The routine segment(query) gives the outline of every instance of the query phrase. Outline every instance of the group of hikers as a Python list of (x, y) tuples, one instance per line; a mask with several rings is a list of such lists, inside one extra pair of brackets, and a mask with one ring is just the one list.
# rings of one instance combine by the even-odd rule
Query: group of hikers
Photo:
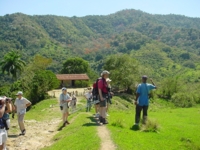
[[(109, 75), (110, 73), (106, 70), (105, 70), (101, 73), (101, 77), (99, 77), (93, 85), (93, 88), (89, 88), (87, 93), (84, 95), (87, 100), (86, 111), (90, 111), (92, 104), (96, 105), (95, 106), (95, 117), (98, 118), (99, 122), (103, 124), (108, 124), (107, 118), (108, 114), (108, 110), (109, 104), (112, 104), (111, 99), (114, 94), (111, 90), (111, 86), (110, 84), (111, 80), (109, 79)], [(138, 126), (140, 121), (141, 112), (143, 112), (142, 119), (144, 124), (145, 123), (146, 123), (147, 118), (147, 114), (149, 103), (149, 92), (154, 89), (156, 89), (156, 87), (152, 79), (149, 80), (153, 83), (151, 84), (147, 83), (148, 76), (144, 75), (142, 77), (142, 83), (141, 83), (137, 86), (136, 95), (136, 99), (135, 103), (136, 107), (135, 118), (135, 123), (134, 125)], [(63, 115), (63, 126), (64, 126), (69, 123), (67, 119), (69, 114), (68, 107), (69, 109), (68, 104), (71, 100), (70, 96), (67, 94), (67, 90), (66, 88), (62, 88), (62, 93), (60, 96), (60, 105)]]
[[(95, 83), (93, 84), (93, 88), (88, 88), (89, 91), (84, 95), (87, 101), (86, 107), (86, 111), (90, 111), (92, 104), (96, 105), (95, 106), (95, 110), (96, 112), (95, 117), (99, 119), (99, 122), (104, 124), (108, 124), (108, 121), (106, 120), (106, 116), (108, 116), (107, 112), (108, 110), (108, 103), (111, 103), (111, 100), (113, 93), (111, 92), (110, 79), (108, 78), (110, 73), (106, 70), (101, 73), (101, 77), (97, 79)], [(66, 126), (66, 124), (70, 124), (68, 120), (67, 119), (69, 115), (69, 101), (71, 104), (72, 99), (70, 97), (68, 93), (67, 95), (67, 90), (64, 86), (62, 89), (62, 93), (60, 95), (60, 108), (62, 112), (63, 122), (63, 126)]]
[[(0, 99), (0, 150), (6, 150), (7, 133), (10, 127), (10, 113), (15, 113), (16, 111), (18, 120), (19, 127), (21, 131), (19, 135), (24, 135), (26, 134), (26, 130), (24, 124), (24, 117), (26, 112), (26, 108), (30, 106), (31, 104), (31, 102), (22, 96), (23, 94), (23, 92), (19, 91), (16, 95), (17, 97), (13, 105), (12, 100), (13, 99), (5, 96), (1, 96)], [(14, 116), (13, 117), (14, 119)]]
[[(0, 97), (0, 150), (6, 150), (7, 131), (9, 130), (10, 126), (10, 118), (9, 114), (15, 112), (17, 113), (18, 122), (21, 133), (18, 135), (26, 135), (26, 130), (24, 124), (24, 117), (26, 113), (26, 108), (32, 105), (30, 101), (23, 97), (23, 92), (19, 91), (16, 95), (17, 97), (13, 105), (12, 100), (10, 97), (3, 96)], [(101, 73), (101, 77), (99, 77), (93, 85), (93, 88), (88, 89), (88, 93), (85, 94), (85, 98), (87, 99), (87, 111), (90, 111), (91, 104), (94, 104), (95, 108), (95, 116), (99, 121), (99, 123), (108, 124), (107, 118), (108, 114), (108, 107), (112, 103), (111, 99), (114, 94), (111, 92), (111, 88), (109, 76), (110, 73), (106, 70)], [(137, 86), (136, 95), (136, 99), (135, 103), (136, 107), (135, 118), (135, 123), (134, 125), (138, 126), (140, 121), (141, 112), (143, 111), (143, 123), (145, 123), (147, 119), (147, 114), (149, 103), (149, 92), (154, 89), (156, 89), (155, 83), (151, 80), (152, 84), (147, 83), (148, 76), (144, 75), (142, 77), (142, 82)], [(74, 111), (76, 107), (77, 99), (75, 95), (69, 96), (65, 87), (63, 87), (59, 98), (60, 102), (60, 107), (62, 114), (63, 126), (70, 124), (68, 120), (69, 112), (69, 103), (72, 108), (72, 111)]]

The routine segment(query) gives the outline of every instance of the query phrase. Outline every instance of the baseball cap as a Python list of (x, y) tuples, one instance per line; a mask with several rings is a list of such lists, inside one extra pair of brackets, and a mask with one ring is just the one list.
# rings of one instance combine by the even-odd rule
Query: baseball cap
[(64, 86), (62, 89), (63, 92), (63, 90), (67, 90), (66, 86), (65, 88)]
[(21, 91), (17, 91), (19, 92), (15, 95), (23, 95), (23, 92)]
[(110, 74), (111, 73), (106, 70), (105, 70), (101, 73), (101, 77), (102, 76), (106, 74)]
[(143, 79), (147, 79), (148, 78), (147, 75), (143, 75), (142, 77)]

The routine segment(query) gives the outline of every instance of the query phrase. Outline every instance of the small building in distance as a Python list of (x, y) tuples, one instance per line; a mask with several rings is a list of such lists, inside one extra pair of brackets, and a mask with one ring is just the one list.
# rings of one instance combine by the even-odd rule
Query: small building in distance
[[(57, 79), (60, 80), (60, 87), (74, 87), (81, 86), (81, 84), (83, 81), (88, 82), (89, 80), (89, 76), (88, 78), (87, 74), (56, 74)], [(76, 84), (77, 81), (77, 86)]]

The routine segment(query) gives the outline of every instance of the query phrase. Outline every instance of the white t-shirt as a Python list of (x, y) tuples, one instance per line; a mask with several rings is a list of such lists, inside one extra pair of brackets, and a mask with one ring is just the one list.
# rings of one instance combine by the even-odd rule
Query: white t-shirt
[(92, 93), (89, 93), (89, 92), (85, 94), (85, 97), (88, 99), (92, 98)]
[(14, 105), (17, 107), (17, 113), (21, 114), (25, 114), (26, 112), (26, 104), (32, 103), (30, 101), (23, 97), (20, 98), (22, 99), (16, 98)]

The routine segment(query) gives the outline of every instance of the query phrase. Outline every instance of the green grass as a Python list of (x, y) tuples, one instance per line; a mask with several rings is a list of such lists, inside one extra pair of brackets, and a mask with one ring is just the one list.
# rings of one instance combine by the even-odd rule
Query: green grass
[(134, 105), (130, 104), (129, 109), (123, 109), (119, 109), (119, 105), (120, 104), (116, 105), (117, 102), (125, 101), (118, 97), (114, 97), (114, 102), (110, 109), (109, 114), (110, 114), (109, 121), (109, 125), (107, 126), (111, 132), (111, 136), (114, 142), (117, 146), (117, 149), (122, 150), (137, 149), (144, 150), (148, 149), (151, 150), (155, 149), (155, 150), (159, 149), (166, 150), (175, 150), (179, 149), (183, 150), (190, 149), (200, 149), (200, 145), (199, 141), (200, 135), (200, 130), (199, 126), (200, 122), (199, 115), (200, 117), (200, 107), (192, 108), (176, 108), (171, 104), (167, 104), (168, 102), (161, 100), (156, 100), (151, 105), (149, 109), (149, 116), (151, 121), (156, 122), (156, 125), (159, 126), (159, 132), (144, 132), (141, 130), (133, 130), (132, 125), (133, 127), (134, 121), (135, 109)]
[[(164, 100), (158, 99), (151, 101), (148, 113), (149, 113), (149, 121), (146, 126), (140, 126), (139, 130), (134, 129), (133, 127), (135, 115), (135, 105), (131, 104), (131, 103), (124, 100), (119, 97), (115, 96), (109, 109), (109, 115), (108, 119), (109, 123), (106, 127), (110, 130), (111, 138), (115, 144), (118, 150), (130, 150), (134, 149), (147, 150), (175, 150), (179, 149), (184, 150), (192, 149), (190, 150), (196, 150), (200, 149), (200, 145), (199, 141), (200, 135), (200, 130), (199, 126), (200, 122), (199, 115), (200, 117), (200, 106), (189, 108), (176, 108), (173, 104), (169, 102)], [(100, 149), (100, 139), (97, 134), (97, 129), (96, 123), (93, 119), (92, 114), (94, 112), (94, 108), (92, 108), (91, 112), (86, 113), (84, 107), (87, 101), (84, 98), (80, 99), (81, 104), (76, 107), (83, 108), (77, 112), (70, 115), (69, 117), (69, 121), (71, 124), (61, 130), (53, 137), (51, 146), (43, 148), (43, 150), (52, 150), (56, 149), (63, 150), (69, 149), (76, 150), (86, 150), (84, 149), (96, 150)], [(26, 115), (26, 120), (32, 120), (32, 119), (40, 121), (54, 118), (55, 117), (61, 116), (58, 104), (55, 99), (51, 99), (43, 101), (32, 107), (32, 108)], [(58, 126), (58, 130), (61, 125), (62, 125), (62, 121)], [(55, 105), (51, 108), (50, 105)]]
[(73, 150), (87, 150), (85, 149), (92, 150), (96, 150), (100, 148), (100, 139), (97, 134), (96, 125), (96, 124), (93, 119), (92, 121), (91, 113), (84, 113), (80, 114), (77, 114), (77, 116), (73, 123), (64, 128), (53, 138), (52, 142), (56, 142), (50, 147), (47, 147), (42, 150), (64, 150), (68, 149)]
[(26, 113), (25, 120), (34, 120), (39, 121), (53, 119), (54, 117), (58, 117), (59, 114), (61, 116), (57, 99), (47, 99), (49, 100), (44, 100), (31, 107), (31, 110)]

